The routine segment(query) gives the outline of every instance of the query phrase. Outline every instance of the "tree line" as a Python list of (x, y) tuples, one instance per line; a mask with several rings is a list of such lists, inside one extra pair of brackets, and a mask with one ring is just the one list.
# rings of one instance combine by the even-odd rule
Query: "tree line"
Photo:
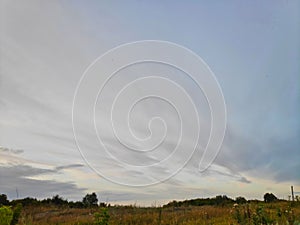
[[(92, 194), (87, 194), (83, 197), (81, 201), (69, 201), (65, 199), (58, 195), (53, 196), (52, 198), (48, 198), (41, 200), (35, 198), (27, 197), (26, 198), (9, 201), (5, 194), (0, 194), (0, 206), (5, 206), (10, 205), (14, 206), (20, 203), (22, 206), (37, 205), (48, 205), (63, 206), (67, 206), (71, 208), (79, 208), (96, 207), (100, 206), (101, 207), (105, 207), (110, 206), (103, 202), (98, 203), (98, 198), (95, 192), (91, 193)], [(192, 206), (198, 206), (211, 205), (222, 206), (235, 203), (240, 204), (244, 204), (248, 202), (255, 201), (259, 202), (259, 200), (247, 200), (244, 197), (240, 196), (234, 199), (230, 198), (225, 195), (219, 195), (212, 198), (200, 198), (188, 200), (180, 201), (173, 201), (163, 206), (165, 207), (169, 207)], [(264, 202), (268, 203), (280, 200), (272, 193), (265, 193), (264, 196)]]
[[(169, 204), (164, 205), (164, 207), (172, 207), (191, 206), (202, 206), (207, 205), (224, 206), (230, 204), (244, 204), (250, 202), (256, 201), (257, 202), (261, 202), (258, 200), (248, 200), (244, 197), (240, 196), (233, 199), (225, 195), (218, 195), (218, 196), (211, 198), (200, 198), (188, 200), (180, 201), (174, 201), (167, 203)], [(264, 196), (264, 202), (268, 203), (278, 201), (280, 200), (272, 193), (265, 193)]]
[(27, 197), (22, 199), (18, 199), (10, 201), (8, 200), (7, 195), (3, 194), (0, 195), (0, 206), (6, 206), (10, 205), (15, 206), (13, 205), (21, 204), (22, 206), (37, 205), (48, 205), (63, 206), (67, 206), (71, 208), (80, 208), (95, 207), (99, 206), (104, 207), (108, 206), (105, 204), (107, 203), (101, 202), (98, 205), (98, 198), (95, 192), (94, 192), (90, 194), (86, 194), (83, 198), (82, 201), (69, 201), (58, 195), (53, 196), (52, 198), (48, 198), (41, 200), (35, 199), (37, 198)]

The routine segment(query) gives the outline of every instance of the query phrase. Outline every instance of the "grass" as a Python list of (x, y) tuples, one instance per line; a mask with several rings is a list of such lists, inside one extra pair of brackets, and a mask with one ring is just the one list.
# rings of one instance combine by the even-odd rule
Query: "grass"
[[(300, 204), (296, 202), (293, 206), (290, 202), (262, 203), (254, 203), (239, 205), (235, 207), (231, 204), (226, 206), (195, 206), (173, 207), (158, 208), (126, 207), (109, 207), (105, 209), (106, 219), (101, 219), (103, 212), (103, 208), (80, 209), (72, 208), (61, 208), (53, 206), (30, 206), (23, 208), (21, 216), (19, 220), (19, 224), (26, 225), (66, 224), (71, 225), (100, 224), (118, 225), (116, 224), (141, 225), (151, 224), (160, 225), (195, 225), (222, 224), (226, 225), (237, 224), (287, 224), (300, 224)], [(108, 224), (105, 220), (109, 220)]]

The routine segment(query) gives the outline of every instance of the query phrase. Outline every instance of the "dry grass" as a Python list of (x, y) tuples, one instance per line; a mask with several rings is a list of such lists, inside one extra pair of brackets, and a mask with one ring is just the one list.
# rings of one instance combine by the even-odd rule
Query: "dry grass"
[[(108, 210), (110, 217), (109, 224), (114, 225), (120, 224), (137, 225), (151, 224), (160, 225), (175, 225), (179, 224), (186, 225), (222, 224), (226, 225), (237, 224), (254, 224), (257, 219), (262, 225), (264, 220), (271, 220), (270, 224), (300, 224), (300, 205), (298, 204), (291, 208), (289, 202), (281, 202), (273, 204), (251, 203), (247, 208), (244, 204), (235, 208), (231, 205), (222, 207), (213, 206), (209, 206), (169, 208), (150, 208), (128, 207), (110, 207)], [(73, 225), (94, 224), (94, 213), (101, 209), (77, 209), (50, 207), (48, 207), (30, 207), (24, 208), (18, 224), (27, 225), (34, 225), (39, 224), (43, 225), (54, 224), (64, 224)], [(241, 218), (236, 218), (238, 214)], [(291, 222), (292, 220), (297, 222)]]

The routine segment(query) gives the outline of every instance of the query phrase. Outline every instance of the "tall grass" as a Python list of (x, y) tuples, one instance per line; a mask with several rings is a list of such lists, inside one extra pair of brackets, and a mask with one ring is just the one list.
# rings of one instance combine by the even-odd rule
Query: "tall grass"
[(132, 225), (144, 225), (148, 224), (159, 225), (198, 225), (218, 224), (222, 225), (247, 224), (255, 225), (272, 224), (294, 224), (300, 224), (300, 204), (291, 205), (289, 202), (263, 203), (259, 203), (254, 203), (244, 204), (233, 207), (233, 205), (221, 206), (186, 206), (178, 207), (152, 208), (132, 207), (116, 207), (81, 209), (52, 206), (45, 207), (29, 206), (23, 209), (19, 223), (22, 225), (34, 225), (63, 224), (68, 225), (106, 224), (115, 225), (125, 224)]

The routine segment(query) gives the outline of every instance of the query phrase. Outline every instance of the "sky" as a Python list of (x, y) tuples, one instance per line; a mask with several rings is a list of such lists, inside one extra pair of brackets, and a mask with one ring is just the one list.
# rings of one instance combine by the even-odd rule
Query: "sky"
[[(70, 200), (80, 200), (87, 193), (96, 192), (100, 200), (115, 204), (133, 204), (144, 205), (163, 204), (174, 199), (180, 200), (201, 197), (212, 197), (224, 193), (231, 197), (242, 196), (253, 199), (262, 199), (263, 193), (270, 192), (281, 198), (287, 199), (292, 184), (296, 192), (300, 193), (300, 41), (300, 1), (283, 0), (279, 1), (129, 1), (45, 1), (31, 0), (27, 1), (1, 0), (0, 81), (0, 192), (8, 195), (9, 199), (21, 198), (29, 196), (43, 198), (58, 194)], [(219, 153), (209, 168), (203, 172), (198, 171), (199, 160), (203, 153), (203, 143), (208, 140), (211, 120), (205, 96), (189, 78), (176, 69), (155, 64), (139, 65), (120, 71), (103, 91), (95, 107), (96, 125), (105, 143), (103, 147), (95, 138), (95, 131), (91, 129), (91, 93), (105, 77), (104, 72), (89, 83), (84, 83), (85, 88), (81, 95), (81, 105), (76, 105), (76, 127), (81, 145), (85, 148), (80, 152), (73, 133), (72, 114), (73, 101), (79, 82), (87, 68), (100, 56), (119, 45), (144, 40), (160, 40), (174, 43), (189, 49), (202, 58), (213, 72), (220, 86), (226, 103), (227, 121), (225, 136)], [(104, 154), (106, 146), (117, 157), (129, 164), (143, 163), (148, 164), (169, 156), (178, 140), (180, 127), (175, 109), (159, 99), (143, 101), (136, 105), (129, 120), (134, 134), (141, 139), (134, 139), (126, 127), (123, 111), (117, 109), (116, 126), (122, 138), (130, 144), (141, 147), (139, 140), (150, 136), (151, 146), (167, 134), (158, 151), (138, 156), (132, 152), (124, 152), (112, 132), (107, 116), (115, 95), (124, 86), (141, 75), (141, 71), (149, 76), (163, 70), (166, 78), (178, 84), (188, 93), (195, 105), (201, 124), (200, 144), (182, 169), (169, 179), (154, 185), (138, 187), (111, 182), (109, 178), (135, 184), (142, 184), (158, 177), (166, 177), (174, 167), (182, 165), (182, 160), (187, 160), (189, 155), (184, 150), (175, 154), (172, 163), (151, 169), (145, 168), (138, 171), (120, 166)], [(183, 108), (188, 100), (162, 85), (150, 80), (132, 89), (131, 95), (137, 96), (149, 89), (154, 89), (161, 95), (175, 96), (177, 107)], [(187, 152), (191, 149), (194, 125), (193, 112), (185, 108), (182, 115), (185, 139), (182, 145)], [(162, 116), (169, 130), (162, 126), (162, 121), (153, 121), (147, 129), (148, 120), (158, 115)], [(127, 107), (131, 98), (124, 96), (118, 107)], [(98, 167), (93, 169), (86, 161)]]

